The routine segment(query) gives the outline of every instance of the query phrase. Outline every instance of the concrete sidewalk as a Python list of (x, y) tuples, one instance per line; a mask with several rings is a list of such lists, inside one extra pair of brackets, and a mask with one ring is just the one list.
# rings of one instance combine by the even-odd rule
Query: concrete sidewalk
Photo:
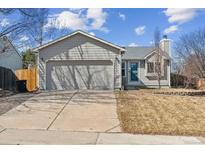
[(202, 144), (204, 143), (202, 138), (193, 137), (175, 136), (152, 135), (136, 135), (121, 133), (107, 133), (85, 132), (74, 132), (66, 131), (44, 130), (33, 130), (29, 129), (25, 130), (21, 129), (4, 129), (0, 134), (0, 144), (15, 144), (13, 145), (22, 144), (52, 144), (50, 145), (57, 144), (65, 145), (91, 144), (95, 145), (96, 144), (116, 144), (139, 145), (160, 145), (158, 144), (167, 145), (173, 145), (194, 144)]

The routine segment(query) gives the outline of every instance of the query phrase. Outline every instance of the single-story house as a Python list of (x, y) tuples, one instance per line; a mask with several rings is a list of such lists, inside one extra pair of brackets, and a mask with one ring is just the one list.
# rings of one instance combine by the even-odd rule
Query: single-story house
[(3, 67), (10, 69), (14, 72), (15, 70), (23, 68), (22, 67), (22, 58), (21, 56), (9, 40), (6, 36), (4, 36), (0, 38), (0, 66)]
[(160, 60), (157, 59), (157, 52), (154, 47), (125, 47), (126, 51), (122, 56), (122, 72), (123, 84), (124, 88), (129, 88), (144, 87), (154, 88), (158, 87), (158, 72), (160, 72), (156, 69), (157, 67), (157, 62), (161, 61), (161, 69), (160, 74), (161, 72), (161, 78), (160, 82), (161, 87), (170, 87), (170, 65), (171, 55), (170, 40), (168, 39), (163, 39), (160, 41), (160, 45), (162, 56), (160, 56)]
[[(38, 73), (39, 89), (50, 90), (63, 90), (86, 89), (121, 89), (123, 85), (126, 86), (142, 86), (140, 85), (149, 86), (156, 86), (157, 82), (156, 79), (150, 79), (151, 71), (150, 73), (146, 71), (148, 63), (152, 58), (155, 53), (153, 48), (129, 48), (119, 46), (94, 36), (82, 31), (78, 30), (68, 35), (55, 40), (34, 49), (34, 51), (37, 55), (38, 67)], [(164, 87), (165, 86), (169, 87), (170, 73), (170, 66), (169, 57), (167, 53), (165, 57), (166, 68), (165, 72), (163, 72), (166, 77), (162, 83)], [(152, 71), (152, 76), (154, 73)], [(147, 53), (140, 53), (145, 52)]]

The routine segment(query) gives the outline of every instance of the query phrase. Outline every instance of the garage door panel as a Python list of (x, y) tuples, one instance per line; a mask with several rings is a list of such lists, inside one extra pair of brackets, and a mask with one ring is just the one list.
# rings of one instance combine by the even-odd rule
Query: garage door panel
[(96, 65), (97, 66), (90, 65), (92, 66), (89, 65), (85, 66), (76, 66), (76, 76), (78, 83), (80, 89), (111, 89), (113, 88), (112, 81), (112, 75), (113, 71), (112, 70), (112, 66), (104, 66)]
[(113, 89), (113, 66), (111, 62), (112, 61), (83, 61), (75, 62), (77, 61), (73, 62), (51, 62), (47, 64), (46, 83), (46, 88), (50, 90), (53, 89), (63, 90), (66, 89), (72, 90), (77, 89)]
[(55, 66), (51, 67), (50, 75), (49, 73), (47, 77), (47, 78), (46, 82), (47, 80), (47, 89), (59, 89), (57, 90), (72, 89), (70, 90), (76, 89), (75, 84), (76, 82), (74, 77), (72, 76), (75, 76), (75, 72), (73, 67), (69, 66)]

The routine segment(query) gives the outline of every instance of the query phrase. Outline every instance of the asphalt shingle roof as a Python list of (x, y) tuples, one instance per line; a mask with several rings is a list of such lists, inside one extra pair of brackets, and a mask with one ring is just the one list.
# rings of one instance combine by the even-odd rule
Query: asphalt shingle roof
[(144, 59), (146, 55), (147, 55), (152, 52), (155, 48), (151, 46), (152, 47), (125, 47), (126, 50), (122, 57), (122, 59)]

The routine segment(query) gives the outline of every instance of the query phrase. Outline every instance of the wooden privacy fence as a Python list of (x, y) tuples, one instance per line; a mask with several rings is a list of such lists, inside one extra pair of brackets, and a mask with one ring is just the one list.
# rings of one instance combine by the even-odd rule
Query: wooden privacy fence
[(24, 69), (16, 70), (16, 76), (18, 80), (26, 80), (26, 84), (27, 90), (31, 92), (32, 91), (38, 90), (37, 89), (37, 69), (35, 68), (31, 68), (27, 69)]
[(0, 89), (4, 90), (8, 90), (15, 91), (16, 89), (16, 77), (14, 72), (10, 69), (2, 67), (0, 67)]
[(197, 89), (205, 90), (205, 79), (199, 79), (197, 82)]

